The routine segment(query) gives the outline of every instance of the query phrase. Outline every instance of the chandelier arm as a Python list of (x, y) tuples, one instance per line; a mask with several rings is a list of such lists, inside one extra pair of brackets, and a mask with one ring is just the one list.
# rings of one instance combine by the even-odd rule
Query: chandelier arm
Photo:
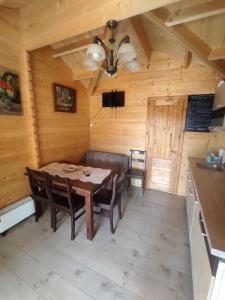
[(106, 56), (106, 60), (108, 60), (109, 54), (109, 52), (104, 42), (97, 36), (95, 36), (94, 39), (94, 43), (99, 43), (103, 48), (105, 52)]
[(118, 58), (118, 51), (122, 44), (125, 43), (129, 43), (130, 39), (129, 36), (126, 35), (119, 43), (115, 53), (115, 54), (116, 61), (120, 60)]

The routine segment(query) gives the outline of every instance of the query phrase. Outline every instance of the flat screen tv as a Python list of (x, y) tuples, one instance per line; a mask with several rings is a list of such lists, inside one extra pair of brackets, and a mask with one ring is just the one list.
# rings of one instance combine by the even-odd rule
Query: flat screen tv
[(123, 91), (117, 92), (119, 91), (115, 91), (113, 92), (107, 92), (102, 94), (102, 106), (105, 107), (121, 107), (125, 105), (125, 93)]

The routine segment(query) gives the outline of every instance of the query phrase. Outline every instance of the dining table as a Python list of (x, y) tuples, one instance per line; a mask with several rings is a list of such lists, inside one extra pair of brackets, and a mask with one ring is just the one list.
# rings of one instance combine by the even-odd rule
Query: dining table
[(72, 190), (77, 194), (82, 196), (85, 198), (86, 226), (86, 232), (88, 240), (92, 240), (94, 236), (95, 230), (94, 232), (93, 203), (93, 195), (110, 181), (113, 173), (111, 169), (107, 169), (102, 167), (100, 168), (68, 162), (62, 161), (64, 162), (54, 162), (41, 167), (38, 170), (47, 172), (52, 175), (57, 175), (63, 177), (69, 178), (72, 186)]

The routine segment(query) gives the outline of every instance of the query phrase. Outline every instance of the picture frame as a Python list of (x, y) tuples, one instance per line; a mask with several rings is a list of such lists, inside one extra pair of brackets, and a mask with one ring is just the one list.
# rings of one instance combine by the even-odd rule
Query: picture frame
[(54, 110), (57, 112), (64, 112), (75, 113), (76, 111), (76, 90), (72, 88), (56, 83), (53, 83), (53, 90), (54, 106)]
[(21, 96), (20, 90), (19, 73), (10, 69), (0, 66), (0, 115), (22, 115), (23, 113), (22, 109)]

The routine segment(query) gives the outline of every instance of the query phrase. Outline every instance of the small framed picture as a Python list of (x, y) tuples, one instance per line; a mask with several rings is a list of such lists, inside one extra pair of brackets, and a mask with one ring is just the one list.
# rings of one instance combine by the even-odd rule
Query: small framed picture
[(76, 111), (76, 90), (72, 88), (67, 87), (56, 83), (53, 83), (53, 89), (54, 105), (55, 111), (60, 112), (70, 112), (75, 113)]
[(20, 93), (19, 80), (19, 76), (18, 72), (10, 70), (6, 68), (2, 67), (0, 67), (0, 115), (21, 115), (22, 113), (21, 97)]

